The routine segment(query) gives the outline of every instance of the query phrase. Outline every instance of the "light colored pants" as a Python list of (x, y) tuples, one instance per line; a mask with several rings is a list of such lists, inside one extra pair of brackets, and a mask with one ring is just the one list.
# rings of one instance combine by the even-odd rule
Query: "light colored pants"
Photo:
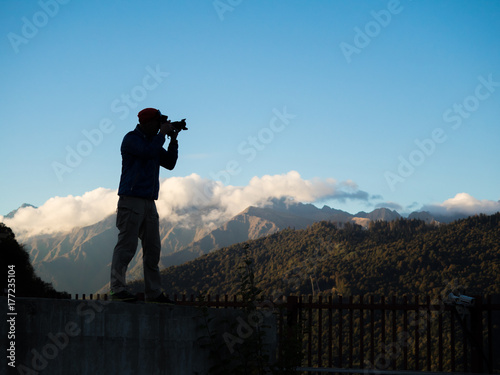
[(116, 293), (127, 289), (126, 286), (126, 272), (129, 264), (136, 253), (139, 237), (141, 240), (143, 251), (143, 261), (145, 288), (145, 292), (146, 298), (155, 298), (161, 294), (161, 278), (158, 265), (160, 259), (161, 245), (159, 230), (159, 218), (154, 201), (141, 198), (125, 196), (119, 196), (116, 225), (119, 231), (117, 244), (114, 249), (111, 268), (111, 280), (110, 284), (111, 290)]

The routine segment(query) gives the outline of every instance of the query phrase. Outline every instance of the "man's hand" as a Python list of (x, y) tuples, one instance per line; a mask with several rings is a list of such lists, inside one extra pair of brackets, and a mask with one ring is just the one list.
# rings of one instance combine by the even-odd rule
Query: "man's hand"
[(160, 127), (160, 133), (164, 135), (168, 135), (169, 137), (176, 138), (177, 134), (177, 133), (173, 127), (169, 122), (164, 122), (166, 123), (162, 123)]
[(172, 139), (170, 140), (176, 140), (178, 133), (175, 129), (170, 123), (171, 122), (168, 122), (161, 124), (160, 131), (161, 134), (166, 135)]

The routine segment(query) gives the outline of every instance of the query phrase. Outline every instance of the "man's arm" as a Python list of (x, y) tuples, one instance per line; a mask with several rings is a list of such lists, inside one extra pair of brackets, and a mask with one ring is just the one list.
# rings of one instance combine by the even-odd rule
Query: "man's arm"
[(172, 137), (167, 151), (163, 147), (160, 154), (160, 165), (165, 168), (170, 170), (174, 169), (178, 156), (178, 143), (176, 137)]

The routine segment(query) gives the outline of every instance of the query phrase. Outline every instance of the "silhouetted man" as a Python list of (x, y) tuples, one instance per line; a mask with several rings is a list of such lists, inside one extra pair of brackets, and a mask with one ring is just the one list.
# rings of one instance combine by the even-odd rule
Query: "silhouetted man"
[[(136, 252), (139, 237), (142, 243), (145, 290), (146, 302), (172, 303), (162, 292), (161, 279), (158, 265), (160, 260), (161, 244), (159, 230), (159, 218), (154, 201), (158, 199), (159, 185), (159, 174), (160, 166), (171, 170), (175, 167), (178, 156), (177, 132), (168, 121), (166, 116), (162, 116), (159, 110), (152, 108), (146, 108), (138, 113), (139, 123), (134, 130), (126, 134), (121, 145), (122, 163), (122, 169), (118, 193), (119, 197), (116, 224), (119, 231), (118, 240), (114, 249), (111, 268), (110, 295), (112, 300), (125, 301), (135, 301), (136, 297), (126, 289), (126, 272), (129, 264)], [(171, 138), (167, 151), (163, 147), (167, 135)]]

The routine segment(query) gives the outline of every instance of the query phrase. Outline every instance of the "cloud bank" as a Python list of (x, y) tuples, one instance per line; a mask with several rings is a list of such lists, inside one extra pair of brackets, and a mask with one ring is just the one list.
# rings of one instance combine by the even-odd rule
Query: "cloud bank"
[(424, 211), (428, 211), (434, 215), (449, 216), (464, 215), (468, 216), (481, 213), (490, 215), (500, 211), (500, 201), (486, 200), (479, 200), (466, 193), (458, 193), (454, 197), (444, 201), (443, 203), (437, 204), (424, 205), (421, 210)]
[(13, 218), (6, 218), (0, 215), (0, 221), (11, 228), (17, 236), (21, 238), (31, 236), (45, 234), (52, 234), (60, 232), (66, 232), (76, 227), (81, 227), (93, 224), (101, 220), (115, 211), (118, 198), (116, 194), (116, 190), (112, 190), (103, 188), (98, 188), (79, 196), (55, 197), (51, 198), (38, 208), (30, 207), (19, 208)]
[(334, 179), (320, 179), (304, 180), (297, 171), (292, 171), (286, 174), (258, 177), (252, 178), (247, 186), (225, 186), (221, 182), (203, 178), (195, 174), (185, 177), (179, 177), (167, 179), (162, 182), (159, 199), (157, 205), (160, 217), (184, 225), (202, 225), (212, 228), (220, 225), (242, 211), (249, 206), (265, 206), (271, 199), (290, 198), (299, 202), (314, 202), (329, 199), (347, 200), (345, 199), (368, 200), (368, 194), (362, 191), (352, 182), (345, 182), (339, 183)]
[[(219, 181), (203, 178), (196, 174), (183, 177), (174, 177), (162, 180), (159, 198), (156, 203), (160, 218), (176, 225), (188, 227), (203, 227), (214, 229), (250, 206), (264, 206), (274, 199), (288, 198), (298, 202), (311, 203), (327, 200), (335, 200), (343, 202), (347, 199), (369, 203), (374, 197), (363, 191), (352, 181), (339, 182), (332, 178), (304, 180), (297, 171), (291, 171), (285, 174), (253, 177), (246, 186), (226, 186)], [(83, 227), (97, 223), (115, 212), (118, 199), (117, 190), (98, 188), (79, 196), (55, 197), (50, 199), (39, 208), (25, 207), (18, 210), (12, 219), (0, 216), (0, 221), (11, 228), (21, 240), (36, 235), (63, 233), (78, 227)], [(466, 193), (461, 193), (439, 204), (424, 205), (422, 209), (436, 215), (449, 216), (458, 215), (472, 215), (478, 213), (492, 214), (500, 210), (500, 201), (478, 200)], [(402, 207), (391, 201), (390, 208), (397, 209)]]
[[(202, 226), (213, 228), (220, 225), (246, 208), (251, 205), (264, 205), (272, 199), (287, 197), (300, 202), (313, 202), (327, 199), (350, 200), (368, 200), (368, 194), (358, 189), (357, 185), (351, 181), (338, 183), (334, 178), (304, 180), (298, 172), (292, 171), (287, 174), (257, 177), (252, 178), (247, 186), (225, 186), (221, 182), (203, 178), (196, 174), (183, 177), (174, 177), (162, 180), (159, 198), (156, 204), (161, 219), (185, 226)], [(55, 197), (50, 199), (38, 208), (28, 207), (19, 209), (13, 218), (9, 219), (0, 216), (0, 220), (13, 229), (17, 236), (23, 238), (36, 235), (66, 232), (76, 227), (88, 226), (96, 223), (115, 212), (118, 198), (116, 190), (99, 188), (79, 196)]]

